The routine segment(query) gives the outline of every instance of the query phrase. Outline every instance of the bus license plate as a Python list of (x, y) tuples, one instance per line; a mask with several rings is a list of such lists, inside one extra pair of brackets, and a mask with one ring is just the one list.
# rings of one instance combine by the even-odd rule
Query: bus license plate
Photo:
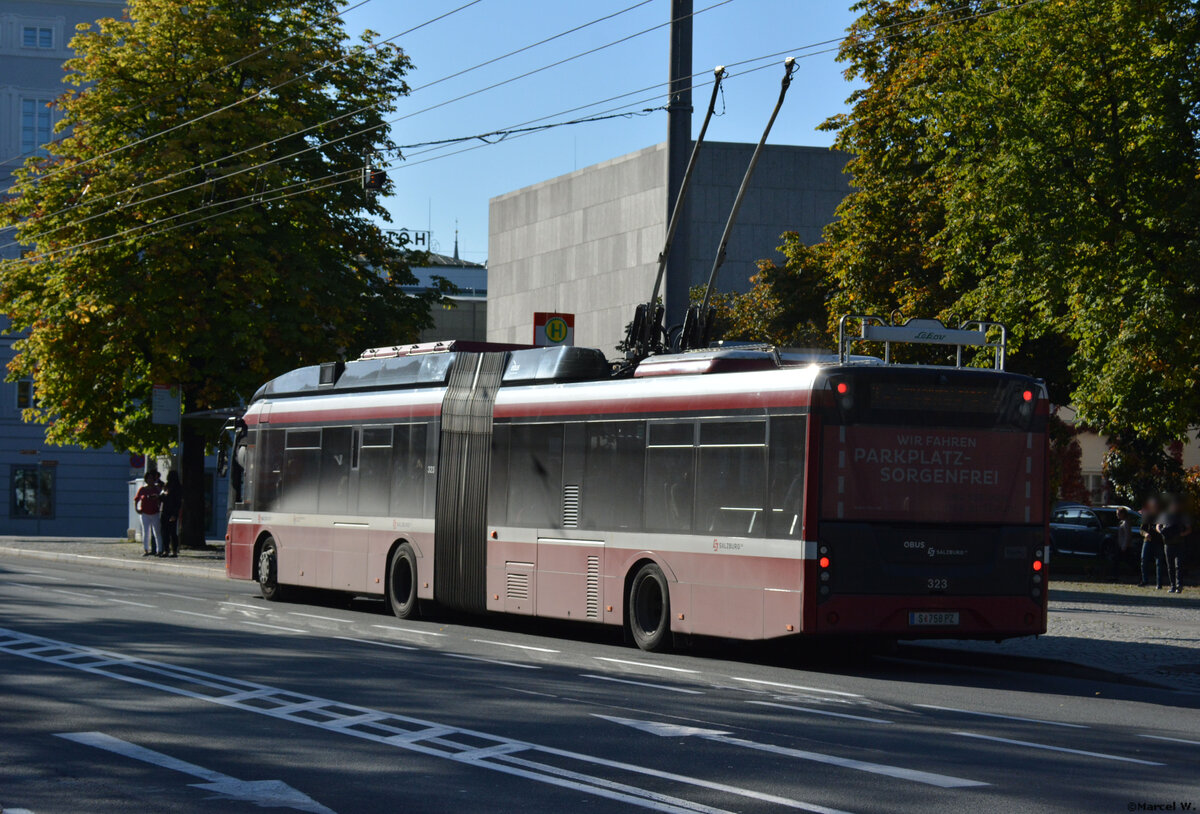
[(909, 617), (909, 622), (910, 626), (957, 626), (959, 623), (959, 612), (910, 612)]

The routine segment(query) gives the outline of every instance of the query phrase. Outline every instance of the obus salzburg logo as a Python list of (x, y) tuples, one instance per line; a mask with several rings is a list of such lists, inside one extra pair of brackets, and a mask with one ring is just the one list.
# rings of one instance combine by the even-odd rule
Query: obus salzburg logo
[(568, 332), (568, 326), (565, 320), (560, 317), (553, 317), (547, 321), (544, 330), (548, 340), (555, 343), (561, 343), (567, 338)]

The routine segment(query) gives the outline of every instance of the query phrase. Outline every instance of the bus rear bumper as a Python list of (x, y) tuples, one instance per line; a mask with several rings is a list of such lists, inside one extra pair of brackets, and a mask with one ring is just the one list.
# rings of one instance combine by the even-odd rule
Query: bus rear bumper
[(1043, 603), (1024, 597), (972, 597), (936, 596), (918, 597), (857, 595), (834, 597), (817, 605), (814, 632), (820, 635), (883, 635), (901, 639), (940, 638), (992, 640), (1046, 633), (1046, 610)]

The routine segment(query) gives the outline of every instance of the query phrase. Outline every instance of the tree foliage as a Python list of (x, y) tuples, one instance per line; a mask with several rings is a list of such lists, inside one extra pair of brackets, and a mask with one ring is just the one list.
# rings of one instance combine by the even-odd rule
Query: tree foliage
[(55, 103), (61, 113), (60, 138), (22, 168), (1, 215), (26, 248), (24, 257), (0, 264), (0, 309), (20, 334), (10, 376), (33, 375), (40, 403), (26, 418), (47, 422), (50, 441), (151, 451), (165, 447), (175, 432), (150, 424), (150, 395), (155, 382), (181, 386), (185, 411), (235, 406), (265, 380), (295, 366), (357, 353), (364, 346), (410, 341), (428, 322), (429, 305), (438, 295), (410, 298), (399, 287), (413, 279), (401, 248), (369, 218), (388, 214), (359, 181), (364, 158), (389, 147), (384, 118), (406, 91), (410, 60), (396, 45), (355, 44), (347, 37), (332, 0), (190, 0), (131, 0), (124, 17), (79, 27), (65, 70), (70, 87)]
[[(966, 318), (1000, 319), (1012, 327), (1012, 368), (1048, 378), (1056, 401), (1074, 403), (1083, 422), (1105, 435), (1160, 446), (1200, 423), (1200, 29), (1200, 12), (1190, 0), (1081, 0), (1016, 4), (986, 0), (864, 0), (840, 53), (849, 77), (865, 84), (850, 97), (851, 110), (824, 123), (847, 154), (853, 189), (811, 255), (818, 267), (805, 275), (828, 288), (826, 327), (846, 312), (939, 316), (950, 324)], [(811, 324), (820, 301), (782, 298), (766, 314), (778, 325)], [(780, 292), (780, 275), (759, 279), (767, 294)], [(800, 267), (788, 265), (781, 276), (795, 277)]]

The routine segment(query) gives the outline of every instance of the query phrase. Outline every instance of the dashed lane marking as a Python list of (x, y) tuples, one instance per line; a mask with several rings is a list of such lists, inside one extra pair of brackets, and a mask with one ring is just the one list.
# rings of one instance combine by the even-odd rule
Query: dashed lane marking
[(1138, 737), (1149, 739), (1200, 746), (1200, 741), (1164, 736), (1145, 734), (1139, 734)]
[(790, 684), (735, 676), (731, 680), (764, 686), (809, 692), (813, 692), (826, 694), (843, 697), (856, 698), (863, 698), (863, 695), (842, 691), (832, 690), (799, 685), (794, 685)]
[(561, 651), (548, 648), (489, 640), (471, 639), (474, 642), (519, 649), (537, 652), (541, 652), (555, 654)]
[(893, 724), (890, 720), (829, 711), (815, 708), (798, 706), (764, 701), (748, 701), (749, 704), (797, 711), (809, 714), (881, 724)]
[(1102, 753), (1050, 745), (967, 732), (955, 732), (951, 734), (958, 736), (1032, 748), (1104, 759), (1150, 766), (1164, 766), (1164, 763)]
[(1022, 717), (993, 713), (925, 704), (914, 704), (915, 707), (927, 709), (999, 719), (1069, 728), (1085, 729), (1090, 728), (1085, 725)]
[(0, 653), (5, 653), (234, 709), (353, 737), (443, 760), (494, 771), (668, 814), (695, 812), (719, 814), (722, 809), (578, 770), (598, 766), (634, 775), (641, 775), (819, 814), (845, 814), (834, 809), (750, 789), (507, 738), (317, 697), (176, 665), (78, 645), (0, 628)]
[(595, 674), (581, 674), (581, 677), (591, 679), (644, 687), (657, 689), (684, 694), (704, 694), (703, 691), (691, 689), (640, 681), (616, 678), (616, 677), (593, 675)]
[(383, 642), (343, 636), (336, 636), (335, 639), (376, 646), (409, 651), (418, 651), (419, 648), (411, 646), (387, 642)]
[(289, 615), (301, 617), (341, 623), (350, 623), (350, 620), (342, 619), (334, 617), (330, 617), (313, 614), (298, 612), (289, 612)]
[(371, 627), (387, 630), (395, 633), (406, 634), (412, 634), (425, 636), (442, 637), (446, 635), (439, 632), (426, 631), (409, 628), (404, 628), (387, 625), (375, 624)]
[(675, 667), (637, 661), (627, 660), (609, 657), (598, 657), (592, 657), (597, 660), (613, 663), (642, 667), (659, 670), (679, 673), (698, 674), (698, 670)]
[(126, 600), (110, 597), (108, 601), (120, 604), (128, 605), (146, 608), (154, 608), (158, 606), (152, 604), (128, 600)]
[(445, 657), (481, 662), (503, 666), (525, 669), (541, 670), (541, 666), (527, 664), (523, 664), (493, 659), (465, 654), (445, 653)]

